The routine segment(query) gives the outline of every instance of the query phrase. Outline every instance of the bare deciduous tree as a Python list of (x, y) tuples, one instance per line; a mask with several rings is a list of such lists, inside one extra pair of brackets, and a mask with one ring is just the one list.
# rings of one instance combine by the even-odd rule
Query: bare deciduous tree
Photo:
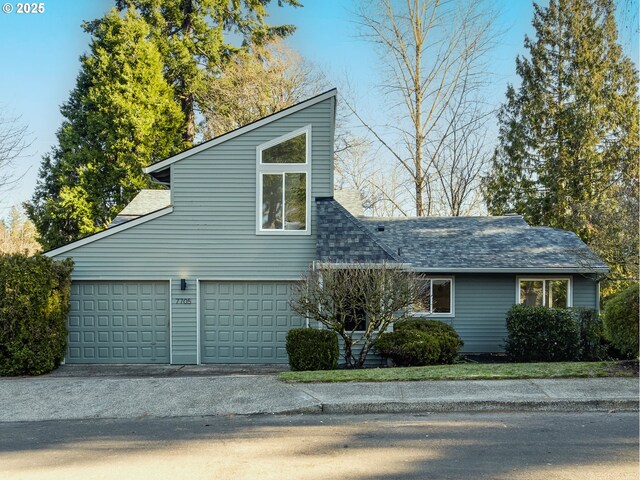
[(27, 139), (28, 132), (27, 127), (21, 124), (19, 117), (11, 117), (0, 110), (0, 192), (9, 188), (17, 182), (21, 177), (15, 173), (15, 161), (23, 156), (30, 143)]
[[(393, 323), (408, 317), (409, 307), (420, 297), (421, 287), (413, 275), (397, 265), (381, 263), (377, 264), (354, 263), (349, 265), (329, 265), (319, 269), (313, 269), (296, 285), (291, 304), (292, 309), (302, 316), (318, 322), (330, 329), (336, 331), (344, 343), (344, 358), (348, 368), (363, 368), (367, 356), (377, 335), (383, 332)], [(353, 348), (359, 344), (361, 348), (356, 356)]]
[(40, 250), (40, 246), (36, 239), (36, 229), (32, 222), (16, 207), (12, 207), (7, 220), (0, 220), (0, 254), (13, 254), (20, 253), (28, 255), (32, 255)]
[[(462, 88), (469, 93), (482, 84), (484, 55), (493, 45), (492, 25), (494, 19), (485, 8), (483, 0), (408, 0), (404, 2), (389, 0), (374, 0), (363, 3), (357, 13), (357, 21), (361, 27), (361, 38), (374, 44), (378, 49), (386, 78), (380, 87), (388, 102), (389, 123), (377, 125), (363, 118), (352, 104), (347, 102), (353, 114), (409, 176), (412, 184), (411, 196), (417, 216), (430, 215), (434, 209), (434, 189), (437, 182), (438, 165), (434, 164), (453, 129), (452, 118), (446, 115)], [(468, 99), (459, 105), (468, 107)]]
[(205, 119), (203, 123), (205, 139), (209, 139), (252, 122), (256, 120), (288, 107), (321, 91), (325, 84), (324, 78), (315, 68), (296, 52), (279, 41), (275, 41), (265, 46), (252, 46), (250, 50), (238, 53), (224, 68), (218, 77), (210, 80), (200, 102)]

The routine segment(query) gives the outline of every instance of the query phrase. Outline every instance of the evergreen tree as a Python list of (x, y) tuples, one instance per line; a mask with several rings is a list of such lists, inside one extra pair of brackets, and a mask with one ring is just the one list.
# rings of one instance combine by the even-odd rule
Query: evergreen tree
[[(119, 10), (137, 9), (150, 26), (152, 38), (162, 53), (166, 77), (174, 90), (186, 121), (183, 134), (186, 142), (191, 143), (195, 140), (196, 116), (195, 111), (208, 82), (217, 76), (224, 65), (234, 54), (251, 44), (256, 45), (292, 34), (295, 28), (290, 25), (270, 26), (265, 23), (266, 9), (271, 0), (116, 0)], [(231, 32), (240, 35), (244, 46), (233, 45), (224, 34)], [(298, 0), (278, 0), (278, 5), (302, 6)]]
[(65, 119), (57, 134), (58, 144), (43, 160), (39, 174), (40, 178), (31, 202), (26, 205), (28, 214), (38, 229), (40, 242), (46, 250), (105, 228), (118, 212), (143, 188), (154, 188), (141, 169), (153, 161), (167, 157), (185, 148), (181, 136), (184, 120), (171, 88), (164, 79), (162, 58), (155, 44), (148, 40), (150, 34), (148, 25), (132, 9), (122, 18), (115, 9), (101, 19), (84, 25), (85, 30), (93, 36), (89, 54), (81, 56), (81, 70), (69, 99), (60, 109)]
[(484, 191), (489, 213), (519, 212), (532, 224), (573, 230), (612, 266), (613, 271), (621, 277), (637, 277), (638, 219), (638, 74), (629, 58), (624, 56), (618, 43), (612, 0), (551, 0), (547, 9), (534, 4), (535, 40), (524, 38), (530, 57), (516, 59), (516, 70), (522, 81), (519, 89), (508, 86), (506, 102), (499, 113), (500, 132), (491, 172), (484, 180)]

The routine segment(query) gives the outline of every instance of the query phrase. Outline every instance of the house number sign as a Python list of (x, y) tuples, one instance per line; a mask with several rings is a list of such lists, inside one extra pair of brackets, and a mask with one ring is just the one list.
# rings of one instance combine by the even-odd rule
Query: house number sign
[(174, 303), (179, 304), (190, 304), (192, 303), (192, 299), (191, 298), (187, 298), (181, 297), (174, 299), (177, 301)]

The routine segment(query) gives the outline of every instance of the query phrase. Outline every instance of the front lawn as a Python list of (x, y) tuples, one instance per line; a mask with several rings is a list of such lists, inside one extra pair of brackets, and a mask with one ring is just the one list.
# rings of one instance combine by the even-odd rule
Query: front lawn
[(438, 380), (466, 380), (509, 379), (587, 377), (634, 376), (633, 371), (622, 367), (617, 361), (606, 362), (579, 362), (533, 363), (481, 364), (468, 363), (462, 364), (417, 367), (346, 370), (284, 372), (279, 374), (278, 378), (283, 381), (290, 382), (372, 382)]

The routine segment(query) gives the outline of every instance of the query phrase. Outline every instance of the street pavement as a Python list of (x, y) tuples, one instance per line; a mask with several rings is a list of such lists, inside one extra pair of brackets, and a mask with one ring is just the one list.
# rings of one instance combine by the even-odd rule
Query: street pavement
[(512, 411), (638, 411), (638, 378), (614, 378), (527, 380), (430, 381), (412, 382), (309, 384), (283, 383), (270, 371), (231, 372), (223, 370), (212, 373), (202, 369), (153, 371), (142, 368), (130, 369), (124, 374), (121, 368), (98, 369), (89, 374), (86, 370), (67, 367), (54, 374), (37, 377), (0, 379), (0, 422), (22, 422), (51, 420), (116, 419), (265, 414), (332, 414)]
[(174, 480), (235, 479), (373, 480), (404, 479), (604, 480), (638, 480), (638, 412), (562, 412), (482, 413), (319, 415), (278, 415), (72, 420), (0, 423), (0, 479), (11, 480), (170, 479)]

